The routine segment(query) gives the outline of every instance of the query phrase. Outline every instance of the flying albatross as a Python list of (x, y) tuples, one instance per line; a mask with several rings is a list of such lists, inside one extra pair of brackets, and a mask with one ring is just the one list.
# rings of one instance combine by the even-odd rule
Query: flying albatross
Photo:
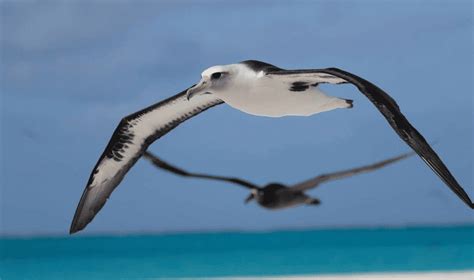
[(323, 183), (334, 180), (342, 179), (363, 173), (374, 171), (381, 168), (406, 158), (413, 155), (414, 152), (407, 153), (367, 165), (350, 169), (329, 173), (322, 174), (296, 184), (289, 186), (279, 183), (271, 183), (261, 187), (240, 178), (220, 176), (200, 173), (192, 173), (164, 161), (147, 150), (143, 156), (152, 162), (156, 167), (184, 177), (188, 177), (221, 181), (232, 183), (250, 189), (251, 193), (244, 202), (247, 203), (256, 198), (257, 203), (263, 207), (269, 209), (280, 209), (287, 208), (299, 205), (320, 205), (320, 200), (309, 196), (304, 192), (317, 187)]
[(75, 213), (70, 229), (70, 234), (82, 230), (95, 216), (101, 209), (112, 192), (119, 184), (129, 170), (147, 149), (149, 145), (185, 121), (214, 106), (225, 103), (238, 110), (258, 116), (279, 117), (292, 115), (297, 116), (309, 116), (314, 114), (339, 108), (352, 108), (352, 100), (328, 96), (319, 89), (318, 84), (352, 84), (373, 103), (403, 141), (407, 143), (445, 183), (450, 189), (470, 207), (474, 209), (474, 205), (467, 194), (424, 138), (409, 122), (401, 112), (396, 102), (385, 92), (367, 80), (345, 71), (335, 68), (318, 69), (286, 70), (264, 62), (249, 60), (235, 64), (214, 66), (205, 70), (199, 83), (171, 97), (123, 118), (118, 125), (105, 149), (92, 171)]

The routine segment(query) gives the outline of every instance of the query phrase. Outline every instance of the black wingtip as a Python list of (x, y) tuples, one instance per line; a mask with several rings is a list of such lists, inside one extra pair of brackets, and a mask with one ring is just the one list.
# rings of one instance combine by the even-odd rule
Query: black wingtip
[(85, 225), (80, 225), (75, 221), (73, 221), (70, 227), (69, 232), (70, 235), (74, 234), (82, 230), (83, 228), (84, 230)]
[(77, 232), (78, 232), (78, 230), (73, 228), (70, 228), (69, 233), (71, 235)]
[(71, 235), (79, 231), (79, 229), (77, 229), (71, 226), (70, 230), (69, 231), (70, 236)]
[(78, 214), (80, 205), (81, 207), (82, 198), (81, 196), (81, 200), (75, 213), (69, 230), (69, 234), (71, 235), (81, 230), (84, 227), (80, 228), (78, 225), (78, 221), (77, 223), (79, 212)]

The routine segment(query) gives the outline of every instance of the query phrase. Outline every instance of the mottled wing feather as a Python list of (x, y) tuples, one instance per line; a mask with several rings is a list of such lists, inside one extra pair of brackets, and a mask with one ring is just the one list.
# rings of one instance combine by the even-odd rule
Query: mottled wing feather
[(402, 140), (406, 142), (445, 183), (450, 189), (470, 207), (474, 209), (474, 205), (465, 191), (459, 184), (439, 157), (419, 132), (413, 127), (402, 113), (397, 103), (384, 91), (368, 81), (351, 73), (335, 68), (329, 68), (325, 69), (289, 70), (279, 70), (266, 72), (266, 76), (293, 81), (302, 81), (306, 80), (317, 83), (323, 83), (338, 84), (347, 82), (352, 84), (375, 105)]
[(342, 179), (356, 175), (369, 172), (374, 171), (401, 160), (406, 158), (415, 154), (414, 152), (410, 152), (378, 162), (372, 164), (350, 169), (329, 173), (323, 174), (294, 185), (290, 187), (293, 191), (305, 191), (316, 187), (323, 183), (334, 180)]
[(110, 195), (122, 180), (128, 171), (142, 155), (149, 145), (188, 119), (216, 105), (224, 103), (211, 95), (197, 96), (191, 100), (186, 99), (186, 90), (174, 96), (123, 118), (115, 130), (108, 144), (93, 170), (90, 176), (75, 213), (70, 230), (70, 234), (82, 229), (91, 221), (104, 205)]

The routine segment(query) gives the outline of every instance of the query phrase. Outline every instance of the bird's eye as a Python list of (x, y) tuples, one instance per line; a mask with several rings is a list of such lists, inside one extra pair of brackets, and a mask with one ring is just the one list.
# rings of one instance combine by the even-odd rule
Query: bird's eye
[(216, 72), (211, 75), (211, 79), (219, 79), (222, 75), (222, 73), (220, 72)]

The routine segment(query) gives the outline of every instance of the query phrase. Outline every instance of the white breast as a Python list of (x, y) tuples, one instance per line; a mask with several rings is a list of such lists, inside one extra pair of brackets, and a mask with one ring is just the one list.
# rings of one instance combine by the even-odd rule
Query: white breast
[(262, 73), (256, 74), (254, 72), (242, 71), (236, 75), (225, 91), (218, 95), (223, 101), (232, 107), (239, 110), (252, 115), (272, 117), (293, 116), (309, 116), (318, 113), (339, 108), (348, 108), (347, 102), (343, 99), (328, 96), (316, 87), (311, 87), (305, 91), (290, 91), (291, 84), (286, 81), (268, 77)]

